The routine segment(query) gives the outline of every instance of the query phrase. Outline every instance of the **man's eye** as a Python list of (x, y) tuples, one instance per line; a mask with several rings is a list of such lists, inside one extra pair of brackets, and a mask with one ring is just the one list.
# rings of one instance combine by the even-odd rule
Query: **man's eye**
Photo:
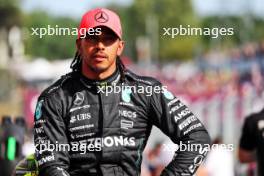
[(88, 41), (92, 41), (92, 42), (97, 40), (97, 37), (93, 35), (88, 35), (85, 39)]
[(116, 39), (116, 37), (111, 36), (108, 36), (104, 37), (104, 40), (107, 41), (115, 41)]

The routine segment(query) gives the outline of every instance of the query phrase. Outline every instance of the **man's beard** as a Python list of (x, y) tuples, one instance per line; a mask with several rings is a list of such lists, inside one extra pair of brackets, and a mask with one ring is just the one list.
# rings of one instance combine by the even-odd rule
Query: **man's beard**
[(110, 66), (108, 67), (99, 67), (93, 66), (92, 61), (88, 62), (85, 62), (84, 60), (85, 60), (84, 56), (81, 56), (82, 60), (83, 60), (82, 62), (84, 62), (85, 66), (88, 67), (89, 70), (93, 72), (98, 74), (103, 72), (107, 70)]
[(105, 72), (108, 68), (109, 67), (104, 68), (98, 67), (94, 67), (90, 65), (87, 64), (87, 65), (91, 71), (95, 72), (96, 73), (100, 73)]

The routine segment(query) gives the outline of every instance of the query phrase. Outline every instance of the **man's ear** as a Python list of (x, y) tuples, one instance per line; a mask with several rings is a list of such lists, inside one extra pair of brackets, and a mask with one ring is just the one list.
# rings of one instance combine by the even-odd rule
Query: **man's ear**
[(122, 53), (124, 48), (125, 43), (122, 39), (121, 41), (120, 39), (117, 51), (117, 56), (121, 56)]
[(76, 39), (76, 46), (79, 53), (80, 53), (81, 44), (81, 40), (80, 39)]

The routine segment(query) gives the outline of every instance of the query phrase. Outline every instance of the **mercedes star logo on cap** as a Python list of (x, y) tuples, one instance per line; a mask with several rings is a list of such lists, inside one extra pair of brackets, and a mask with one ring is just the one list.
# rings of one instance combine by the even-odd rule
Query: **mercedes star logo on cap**
[(106, 23), (107, 22), (109, 18), (107, 14), (105, 12), (101, 11), (95, 14), (95, 20), (98, 22), (102, 23)]

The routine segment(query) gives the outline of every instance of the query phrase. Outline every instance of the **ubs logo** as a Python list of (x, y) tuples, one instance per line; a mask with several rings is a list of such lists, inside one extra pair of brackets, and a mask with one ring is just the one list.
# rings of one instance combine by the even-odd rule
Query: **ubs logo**
[(74, 102), (72, 102), (76, 105), (81, 105), (83, 103), (84, 99), (84, 94), (81, 92), (77, 92), (74, 96)]
[(106, 23), (107, 22), (109, 18), (107, 14), (105, 12), (101, 11), (95, 14), (95, 20), (100, 23)]
[(70, 122), (71, 123), (75, 123), (76, 121), (89, 120), (91, 118), (91, 114), (89, 113), (82, 113), (84, 114), (79, 114), (75, 116), (72, 116)]

